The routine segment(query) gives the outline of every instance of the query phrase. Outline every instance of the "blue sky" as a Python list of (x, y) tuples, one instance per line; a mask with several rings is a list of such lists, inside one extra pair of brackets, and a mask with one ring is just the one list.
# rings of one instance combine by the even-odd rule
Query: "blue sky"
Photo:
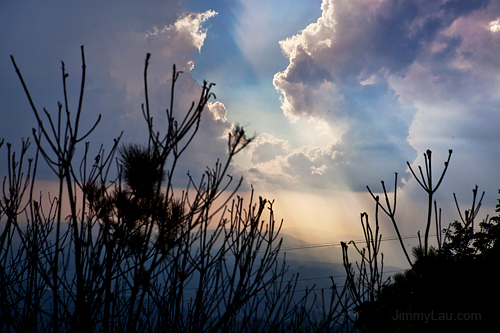
[[(14, 55), (38, 106), (54, 112), (61, 97), (60, 61), (64, 60), (70, 76), (70, 87), (77, 91), (80, 72), (80, 45), (85, 45), (88, 72), (84, 126), (90, 126), (100, 113), (104, 119), (90, 141), (110, 146), (114, 137), (124, 130), (124, 141), (144, 142), (146, 130), (139, 107), (143, 101), (142, 74), (145, 53), (152, 53), (149, 79), (154, 110), (159, 124), (167, 104), (172, 64), (184, 71), (177, 92), (177, 109), (186, 108), (199, 92), (203, 80), (216, 83), (214, 99), (203, 121), (202, 129), (180, 168), (178, 186), (185, 184), (185, 171), (201, 172), (225, 154), (224, 134), (235, 122), (244, 125), (249, 132), (259, 134), (255, 144), (235, 159), (232, 172), (245, 177), (247, 190), (251, 182), (258, 194), (276, 199), (277, 216), (285, 217), (285, 226), (302, 230), (303, 235), (347, 235), (359, 231), (359, 212), (374, 210), (364, 186), (380, 191), (380, 180), (392, 185), (394, 171), (400, 175), (399, 214), (406, 235), (422, 229), (425, 196), (407, 171), (406, 160), (414, 166), (423, 165), (423, 154), (427, 148), (433, 151), (436, 178), (450, 149), (454, 150), (448, 174), (436, 198), (447, 213), (446, 223), (458, 217), (453, 210), (452, 193), (457, 192), (460, 201), (468, 203), (475, 183), (485, 192), (485, 212), (492, 213), (500, 182), (500, 1), (393, 0), (229, 1), (6, 1), (0, 3), (0, 101), (2, 118), (0, 136), (18, 146), (22, 137), (29, 137), (35, 121), (8, 56)], [(41, 173), (40, 177), (50, 179), (49, 173)]]

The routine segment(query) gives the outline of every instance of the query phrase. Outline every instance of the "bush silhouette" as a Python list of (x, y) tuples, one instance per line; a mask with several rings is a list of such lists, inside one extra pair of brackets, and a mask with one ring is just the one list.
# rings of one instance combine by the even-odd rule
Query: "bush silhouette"
[[(90, 143), (84, 141), (100, 122), (100, 115), (92, 127), (83, 134), (79, 124), (83, 114), (86, 68), (84, 50), (82, 45), (82, 78), (76, 111), (70, 112), (66, 82), (68, 78), (64, 64), (62, 68), (64, 102), (59, 104), (55, 115), (38, 109), (13, 57), (12, 61), (39, 127), (32, 132), (37, 151), (33, 159), (28, 159), (29, 140), (24, 141), (20, 155), (16, 155), (7, 143), (8, 169), (0, 202), (0, 331), (11, 332), (306, 332), (349, 330), (346, 320), (345, 291), (332, 286), (331, 293), (318, 295), (310, 289), (300, 293), (296, 290), (298, 275), (287, 273), (286, 262), (278, 258), (281, 242), (279, 235), (282, 224), (275, 221), (272, 201), (251, 196), (247, 204), (236, 194), (242, 182), (227, 174), (232, 158), (253, 141), (237, 124), (228, 136), (227, 155), (225, 161), (218, 161), (198, 180), (189, 175), (189, 186), (181, 193), (174, 191), (173, 176), (178, 160), (196, 135), (206, 103), (213, 97), (212, 84), (204, 83), (199, 98), (179, 120), (175, 118), (172, 108), (166, 110), (165, 133), (154, 129), (150, 111), (147, 74), (151, 55), (147, 54), (144, 69), (145, 102), (142, 109), (149, 137), (146, 145), (121, 144), (121, 134), (106, 154), (102, 146), (95, 157), (88, 156)], [(58, 178), (58, 193), (51, 193), (48, 200), (35, 194), (36, 171), (39, 162), (44, 160)], [(180, 74), (173, 66), (171, 106), (176, 83)], [(110, 171), (116, 158), (119, 171), (117, 178), (110, 179)], [(83, 152), (82, 160), (77, 161), (74, 154), (79, 150)]]
[[(356, 306), (357, 313), (356, 328), (363, 332), (441, 332), (445, 331), (462, 332), (489, 330), (496, 319), (495, 309), (491, 305), (491, 301), (500, 295), (500, 288), (497, 282), (500, 275), (496, 267), (500, 259), (498, 248), (500, 215), (483, 220), (479, 225), (479, 230), (474, 230), (474, 222), (481, 205), (482, 197), (476, 203), (477, 187), (473, 191), (473, 201), (472, 208), (466, 211), (463, 218), (450, 224), (449, 228), (444, 230), (445, 238), (440, 248), (429, 247), (426, 252), (422, 245), (412, 248), (413, 258), (411, 268), (405, 272), (394, 275), (392, 282), (386, 281), (376, 292), (376, 296), (370, 299), (361, 299)], [(500, 213), (500, 198), (496, 211)], [(353, 284), (354, 288), (360, 289)]]

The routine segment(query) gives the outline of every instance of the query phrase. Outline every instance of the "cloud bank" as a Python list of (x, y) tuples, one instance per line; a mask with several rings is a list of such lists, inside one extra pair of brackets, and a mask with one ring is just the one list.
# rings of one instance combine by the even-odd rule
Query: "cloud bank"
[[(252, 166), (246, 169), (253, 183), (264, 182), (278, 188), (349, 188), (359, 191), (365, 190), (365, 185), (376, 186), (381, 179), (392, 180), (396, 171), (406, 181), (410, 176), (406, 169), (406, 161), (415, 162), (418, 153), (430, 148), (444, 152), (453, 147), (460, 155), (459, 164), (480, 159), (488, 163), (499, 162), (491, 156), (500, 156), (498, 131), (500, 106), (500, 31), (499, 27), (500, 5), (495, 1), (346, 0), (322, 0), (322, 16), (299, 33), (280, 42), (283, 53), (289, 60), (288, 68), (274, 75), (274, 86), (281, 95), (281, 109), (289, 121), (307, 120), (323, 122), (339, 133), (340, 139), (324, 147), (306, 147), (286, 148), (286, 142), (277, 144), (275, 138), (258, 142), (251, 154)], [(270, 153), (279, 149), (275, 158), (269, 158)], [(491, 151), (478, 153), (486, 146)], [(461, 172), (467, 174), (465, 166)]]

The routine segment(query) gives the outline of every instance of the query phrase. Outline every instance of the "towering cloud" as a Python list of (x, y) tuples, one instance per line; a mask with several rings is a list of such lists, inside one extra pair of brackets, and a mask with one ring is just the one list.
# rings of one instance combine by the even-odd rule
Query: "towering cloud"
[[(280, 42), (284, 54), (289, 60), (288, 67), (274, 76), (274, 86), (281, 94), (281, 105), (283, 112), (290, 121), (304, 120), (325, 122), (340, 135), (340, 140), (332, 143), (327, 147), (302, 147), (278, 156), (275, 160), (257, 163), (260, 159), (252, 158), (256, 163), (251, 171), (257, 181), (268, 169), (266, 165), (274, 165), (277, 187), (287, 187), (291, 184), (312, 188), (327, 186), (345, 185), (356, 190), (363, 190), (366, 185), (373, 185), (381, 179), (392, 180), (394, 170), (407, 180), (406, 161), (414, 162), (418, 151), (422, 152), (429, 148), (446, 151), (450, 148), (462, 148), (455, 138), (466, 136), (475, 145), (486, 145), (493, 140), (498, 142), (499, 110), (500, 34), (497, 28), (500, 11), (498, 2), (481, 1), (359, 0), (323, 0), (321, 17), (298, 34)], [(473, 158), (491, 159), (489, 155), (482, 154)], [(497, 154), (500, 149), (491, 147)]]

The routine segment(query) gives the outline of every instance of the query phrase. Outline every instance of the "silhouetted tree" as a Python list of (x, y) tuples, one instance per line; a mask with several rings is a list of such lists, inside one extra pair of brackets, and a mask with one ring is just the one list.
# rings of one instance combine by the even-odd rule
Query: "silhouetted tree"
[[(346, 289), (338, 290), (333, 283), (330, 295), (315, 294), (311, 288), (299, 295), (296, 291), (298, 275), (286, 276), (286, 262), (277, 258), (282, 244), (279, 235), (282, 224), (274, 221), (273, 202), (261, 198), (255, 203), (253, 193), (247, 205), (236, 194), (243, 179), (236, 182), (227, 173), (233, 157), (251, 143), (254, 137), (248, 137), (241, 126), (235, 126), (229, 135), (226, 160), (218, 161), (197, 180), (189, 175), (189, 184), (182, 193), (174, 193), (173, 180), (176, 165), (198, 131), (202, 114), (208, 100), (213, 97), (212, 84), (204, 84), (199, 98), (179, 120), (174, 117), (173, 104), (175, 86), (180, 73), (173, 69), (171, 101), (163, 134), (155, 130), (150, 112), (147, 76), (150, 54), (146, 56), (144, 71), (145, 102), (142, 108), (149, 136), (147, 145), (121, 145), (119, 136), (108, 153), (101, 147), (94, 159), (89, 156), (89, 142), (83, 142), (99, 123), (100, 119), (83, 135), (80, 130), (86, 72), (84, 50), (82, 45), (82, 78), (76, 112), (70, 112), (66, 82), (68, 78), (63, 62), (62, 73), (64, 103), (60, 103), (55, 117), (45, 110), (44, 122), (15, 61), (11, 58), (38, 124), (33, 131), (36, 150), (35, 158), (26, 163), (29, 141), (24, 142), (18, 159), (8, 143), (8, 174), (4, 179), (3, 193), (0, 203), (0, 331), (19, 332), (291, 332), (349, 331), (352, 326), (346, 325)], [(58, 193), (50, 194), (49, 200), (35, 194), (35, 177), (40, 155), (58, 178)], [(117, 179), (110, 179), (110, 169), (117, 154), (118, 174)], [(82, 161), (75, 161), (76, 151), (83, 148)], [(18, 221), (21, 215), (25, 217), (26, 223)]]
[[(444, 231), (446, 235), (441, 248), (429, 247), (427, 253), (421, 245), (412, 249), (414, 260), (411, 268), (403, 273), (396, 274), (393, 278), (393, 282), (385, 284), (377, 295), (375, 301), (364, 301), (357, 307), (358, 315), (356, 325), (361, 331), (372, 332), (438, 332), (449, 331), (458, 332), (487, 331), (496, 320), (495, 308), (491, 306), (491, 301), (500, 295), (500, 287), (497, 282), (500, 276), (496, 267), (500, 259), (497, 241), (500, 237), (499, 216), (489, 219), (488, 217), (479, 224), (480, 230), (474, 230), (474, 221), (479, 211), (483, 195), (477, 203), (477, 186), (473, 191), (473, 201), (471, 209), (465, 211), (464, 218), (457, 204), (460, 213), (461, 221), (455, 221)], [(500, 212), (500, 201), (496, 212)]]

